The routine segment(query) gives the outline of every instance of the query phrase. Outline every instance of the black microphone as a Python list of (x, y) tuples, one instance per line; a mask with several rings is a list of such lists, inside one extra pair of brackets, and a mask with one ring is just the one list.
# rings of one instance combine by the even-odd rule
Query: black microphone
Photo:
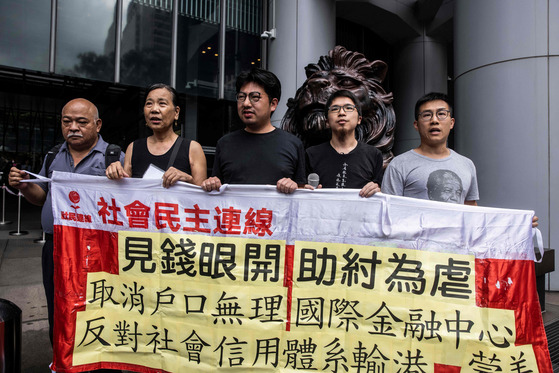
[(312, 173), (308, 175), (308, 179), (307, 180), (308, 184), (312, 186), (313, 188), (317, 188), (319, 184), (319, 175), (315, 173)]

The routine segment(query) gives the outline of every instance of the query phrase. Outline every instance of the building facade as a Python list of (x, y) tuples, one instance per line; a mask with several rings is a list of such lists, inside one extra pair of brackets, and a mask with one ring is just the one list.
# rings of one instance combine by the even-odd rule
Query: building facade
[[(394, 93), (394, 106), (397, 119), (394, 152), (399, 154), (419, 145), (419, 137), (413, 126), (415, 100), (425, 93), (433, 91), (446, 92), (454, 100), (456, 124), (449, 142), (451, 147), (473, 160), (477, 168), (481, 206), (534, 210), (539, 219), (545, 247), (553, 248), (559, 240), (557, 221), (559, 197), (559, 153), (557, 145), (559, 138), (559, 105), (554, 104), (559, 96), (559, 0), (298, 0), (269, 1), (275, 6), (277, 38), (268, 42), (269, 58), (268, 67), (277, 73), (287, 90), (293, 92), (305, 79), (303, 68), (308, 62), (314, 62), (336, 43), (342, 43), (341, 23), (364, 27), (352, 35), (354, 39), (363, 41), (362, 49), (377, 47), (366, 56), (374, 60), (379, 54), (389, 65), (390, 72), (387, 90)], [(559, 291), (559, 275), (552, 273), (547, 280), (550, 289)]]
[[(219, 137), (238, 126), (233, 98), (235, 77), (242, 69), (260, 65), (276, 73), (282, 82), (282, 100), (273, 120), (277, 126), (286, 110), (286, 101), (306, 79), (304, 68), (338, 44), (363, 53), (371, 60), (380, 59), (389, 64), (389, 74), (384, 84), (386, 92), (393, 92), (397, 119), (394, 152), (398, 154), (417, 146), (420, 139), (413, 127), (413, 107), (418, 97), (430, 91), (443, 91), (454, 99), (456, 125), (449, 142), (451, 147), (473, 160), (477, 168), (480, 191), (479, 205), (534, 210), (539, 217), (545, 247), (553, 248), (559, 240), (559, 229), (555, 229), (559, 196), (555, 188), (559, 187), (559, 125), (559, 105), (554, 104), (559, 95), (559, 0), (96, 0), (0, 0), (0, 97), (1, 145), (5, 155), (33, 154), (33, 159), (40, 159), (60, 135), (58, 117), (62, 104), (70, 98), (82, 95), (99, 105), (104, 123), (103, 136), (125, 147), (128, 142), (145, 135), (141, 110), (143, 103), (142, 88), (155, 81), (173, 84), (181, 94), (183, 135), (197, 140), (205, 147), (211, 163), (212, 148)], [(551, 274), (548, 285), (551, 290), (559, 290), (559, 275)]]
[(0, 0), (0, 83), (0, 119), (2, 126), (0, 145), (8, 158), (31, 163), (31, 168), (40, 167), (42, 156), (61, 138), (59, 120), (60, 111), (65, 102), (74, 97), (86, 97), (98, 105), (104, 124), (102, 134), (106, 140), (124, 147), (136, 138), (147, 136), (143, 121), (143, 93), (146, 87), (154, 83), (165, 83), (174, 86), (180, 94), (181, 116), (179, 120), (183, 135), (198, 140), (210, 149), (220, 137), (236, 125), (236, 114), (234, 102), (235, 78), (238, 73), (253, 66), (261, 66), (261, 34), (263, 18), (263, 2), (259, 0), (49, 0)]

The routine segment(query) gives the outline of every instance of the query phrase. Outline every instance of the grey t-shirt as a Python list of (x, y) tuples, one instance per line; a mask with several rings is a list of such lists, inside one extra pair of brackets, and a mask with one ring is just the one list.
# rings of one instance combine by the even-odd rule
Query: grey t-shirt
[(384, 176), (381, 189), (383, 193), (408, 197), (463, 204), (466, 201), (478, 200), (479, 196), (475, 166), (471, 160), (451, 150), (448, 157), (441, 159), (434, 159), (418, 154), (413, 149), (394, 158), (387, 167)]

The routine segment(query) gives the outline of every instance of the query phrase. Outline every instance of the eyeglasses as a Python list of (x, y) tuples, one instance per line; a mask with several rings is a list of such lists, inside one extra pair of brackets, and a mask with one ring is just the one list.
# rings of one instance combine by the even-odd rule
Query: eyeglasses
[(248, 97), (250, 102), (254, 104), (254, 103), (258, 102), (262, 98), (262, 94), (259, 92), (252, 92), (248, 93), (240, 92), (236, 94), (236, 98), (237, 102), (241, 103), (245, 101), (248, 95)]
[(355, 105), (347, 104), (342, 106), (336, 105), (331, 106), (328, 108), (328, 112), (331, 113), (339, 113), (341, 109), (343, 109), (345, 113), (350, 113), (356, 110), (356, 106)]
[[(447, 119), (450, 115), (450, 110), (443, 109), (436, 111), (436, 115), (437, 119), (441, 121)], [(425, 111), (421, 113), (419, 113), (418, 118), (421, 121), (428, 121), (432, 119), (433, 117), (433, 112), (431, 111)]]

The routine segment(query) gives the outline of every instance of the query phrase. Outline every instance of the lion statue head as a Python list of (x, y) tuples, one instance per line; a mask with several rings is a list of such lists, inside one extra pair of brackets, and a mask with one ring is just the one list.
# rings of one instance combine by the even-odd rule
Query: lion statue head
[(385, 167), (393, 157), (391, 150), (393, 145), (394, 137), (395, 115), (392, 105), (393, 98), (392, 93), (386, 93), (381, 85), (386, 75), (387, 69), (387, 64), (380, 60), (369, 62), (363, 54), (346, 50), (343, 46), (337, 46), (325, 56), (321, 56), (318, 63), (307, 65), (305, 69), (307, 80), (297, 91), (295, 97), (288, 100), (288, 109), (281, 123), (281, 128), (300, 137), (306, 148), (329, 140), (331, 135), (328, 126), (325, 105), (330, 95), (337, 90), (344, 89), (353, 92), (361, 104), (363, 111), (361, 124), (356, 127), (356, 140), (366, 142), (377, 147), (382, 152)]

